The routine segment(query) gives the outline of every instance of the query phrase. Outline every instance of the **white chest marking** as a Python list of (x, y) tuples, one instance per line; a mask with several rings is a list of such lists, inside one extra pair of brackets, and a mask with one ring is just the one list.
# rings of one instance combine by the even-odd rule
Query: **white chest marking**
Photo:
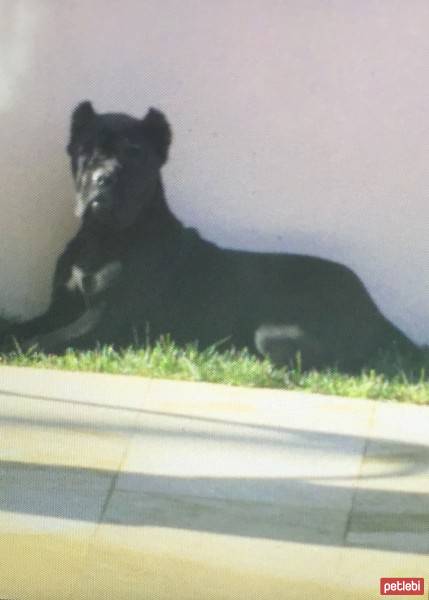
[[(120, 261), (112, 261), (107, 263), (100, 269), (94, 273), (87, 273), (80, 267), (76, 265), (72, 266), (70, 278), (65, 284), (68, 290), (73, 291), (77, 290), (84, 294), (90, 295), (94, 295), (103, 291), (109, 287), (115, 280), (119, 274), (122, 268)], [(89, 286), (84, 286), (83, 281), (88, 275), (91, 278)]]
[(84, 274), (83, 270), (79, 267), (75, 265), (72, 265), (71, 275), (69, 279), (66, 283), (66, 287), (71, 291), (79, 290), (83, 292), (83, 280)]

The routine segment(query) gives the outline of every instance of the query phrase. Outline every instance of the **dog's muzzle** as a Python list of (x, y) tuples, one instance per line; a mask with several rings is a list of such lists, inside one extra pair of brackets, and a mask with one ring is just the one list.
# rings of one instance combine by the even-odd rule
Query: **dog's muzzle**
[(112, 209), (113, 203), (112, 199), (110, 195), (98, 194), (94, 198), (90, 200), (89, 205), (90, 209), (94, 214), (99, 215), (108, 214)]

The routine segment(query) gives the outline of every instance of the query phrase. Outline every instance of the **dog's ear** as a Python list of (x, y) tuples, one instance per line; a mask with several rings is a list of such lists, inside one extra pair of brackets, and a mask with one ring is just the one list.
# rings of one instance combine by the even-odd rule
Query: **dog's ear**
[(91, 102), (88, 100), (86, 100), (77, 105), (72, 114), (71, 123), (71, 137), (74, 138), (82, 131), (92, 123), (95, 117), (96, 113), (92, 106)]
[(96, 114), (90, 101), (83, 101), (75, 108), (72, 114), (71, 124), (72, 132), (73, 134), (73, 130), (79, 130), (85, 127), (92, 122), (96, 115)]
[(91, 102), (87, 101), (83, 101), (75, 108), (72, 114), (71, 121), (70, 140), (66, 150), (70, 153), (73, 145), (79, 138), (83, 131), (91, 126), (96, 116), (96, 113), (93, 108)]
[(141, 121), (141, 131), (143, 132), (144, 136), (150, 143), (160, 158), (163, 164), (165, 163), (168, 157), (168, 152), (172, 137), (171, 129), (163, 113), (155, 108), (150, 108), (146, 116)]

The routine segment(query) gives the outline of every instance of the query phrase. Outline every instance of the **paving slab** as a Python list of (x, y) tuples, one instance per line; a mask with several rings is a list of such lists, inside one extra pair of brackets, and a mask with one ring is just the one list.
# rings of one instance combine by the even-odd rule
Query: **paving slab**
[(380, 576), (424, 577), (429, 572), (429, 408), (281, 391), (237, 388), (221, 385), (154, 380), (132, 377), (1, 367), (0, 376), (0, 599), (16, 600), (203, 599), (378, 598)]

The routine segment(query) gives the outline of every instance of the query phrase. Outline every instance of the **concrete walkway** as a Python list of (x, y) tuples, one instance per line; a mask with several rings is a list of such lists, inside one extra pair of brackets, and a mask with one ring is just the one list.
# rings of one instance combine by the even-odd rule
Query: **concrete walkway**
[(119, 376), (78, 374), (4, 367), (0, 371), (0, 598), (10, 600), (210, 600), (379, 599), (379, 577), (427, 577), (429, 573), (429, 408), (268, 390), (248, 390), (215, 385), (184, 383)]

